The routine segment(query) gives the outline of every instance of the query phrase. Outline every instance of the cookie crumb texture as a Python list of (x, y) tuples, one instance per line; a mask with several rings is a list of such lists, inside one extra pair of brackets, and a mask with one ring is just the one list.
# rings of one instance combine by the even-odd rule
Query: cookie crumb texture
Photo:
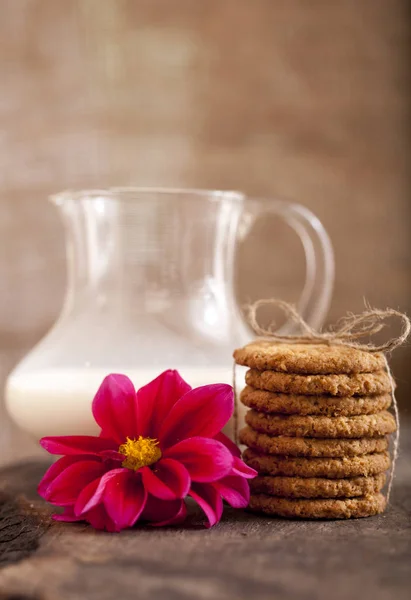
[(281, 436), (271, 436), (264, 433), (260, 433), (247, 426), (240, 431), (239, 438), (241, 443), (262, 453), (276, 455), (310, 457), (347, 457), (378, 452), (385, 452), (388, 448), (388, 441), (386, 437), (381, 437), (354, 439), (338, 439), (304, 438)]
[(384, 369), (385, 361), (383, 353), (371, 353), (363, 350), (341, 345), (309, 344), (290, 344), (265, 341), (256, 341), (234, 351), (233, 356), (237, 364), (260, 370), (269, 370), (287, 373), (313, 374), (366, 373)]
[(391, 391), (391, 383), (388, 374), (384, 371), (377, 371), (373, 373), (358, 373), (350, 375), (344, 374), (320, 375), (304, 375), (274, 372), (269, 370), (263, 371), (252, 369), (246, 372), (246, 384), (254, 388), (287, 394), (308, 395), (356, 396), (364, 396), (385, 394)]
[(393, 433), (396, 429), (395, 419), (387, 410), (376, 414), (347, 417), (308, 416), (267, 414), (250, 409), (245, 416), (246, 423), (255, 430), (266, 434), (316, 438), (355, 438), (381, 436)]
[(386, 506), (386, 499), (382, 494), (378, 493), (361, 496), (357, 498), (339, 499), (297, 499), (281, 498), (264, 494), (251, 494), (249, 508), (252, 511), (266, 514), (272, 516), (278, 516), (288, 518), (321, 519), (338, 519), (361, 518), (375, 515), (383, 512)]
[(329, 458), (317, 458), (293, 457), (261, 454), (247, 447), (243, 454), (243, 460), (260, 474), (279, 476), (302, 477), (319, 477), (333, 479), (362, 476), (372, 476), (386, 471), (390, 466), (390, 458), (388, 452), (374, 453), (351, 457)]
[(339, 397), (323, 395), (317, 396), (297, 395), (278, 393), (255, 389), (247, 385), (241, 393), (240, 398), (241, 402), (246, 406), (261, 412), (270, 413), (309, 415), (338, 416), (354, 416), (366, 414), (373, 414), (387, 409), (391, 404), (391, 395), (387, 394), (375, 396), (361, 396)]
[(368, 477), (362, 476), (351, 478), (333, 479), (321, 478), (285, 477), (279, 476), (258, 476), (254, 479), (250, 481), (250, 488), (252, 493), (262, 493), (278, 497), (295, 498), (336, 498), (341, 497), (345, 498), (361, 496), (378, 493), (383, 487), (386, 480), (386, 475), (382, 473), (377, 475)]

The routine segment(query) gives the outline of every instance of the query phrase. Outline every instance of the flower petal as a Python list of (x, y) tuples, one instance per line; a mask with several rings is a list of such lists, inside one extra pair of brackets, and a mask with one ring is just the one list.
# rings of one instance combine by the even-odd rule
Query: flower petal
[(220, 521), (223, 509), (223, 503), (220, 495), (212, 485), (193, 483), (189, 494), (198, 504), (207, 516), (208, 522), (205, 527), (211, 527)]
[(122, 529), (110, 518), (103, 504), (99, 504), (101, 505), (96, 506), (87, 513), (81, 517), (82, 520), (86, 520), (93, 527), (98, 530), (105, 530), (109, 532), (118, 532)]
[(147, 521), (154, 526), (159, 526), (177, 524), (182, 522), (186, 519), (187, 510), (183, 500), (164, 501), (149, 494), (147, 500), (146, 506), (141, 516), (142, 520)]
[(108, 515), (119, 529), (130, 527), (136, 522), (144, 508), (146, 502), (147, 494), (142, 483), (140, 474), (128, 469), (123, 469), (109, 479), (105, 485), (104, 500), (104, 505)]
[(82, 514), (86, 512), (98, 504), (101, 500), (102, 494), (105, 488), (97, 494), (97, 490), (101, 481), (101, 478), (97, 478), (86, 485), (80, 493), (74, 506), (74, 514), (80, 518)]
[(122, 468), (113, 469), (107, 472), (101, 477), (97, 478), (88, 484), (80, 493), (74, 507), (74, 511), (77, 516), (85, 513), (93, 508), (102, 501), (106, 485), (111, 478), (124, 471), (123, 467)]
[(172, 500), (184, 498), (187, 494), (191, 483), (189, 474), (184, 465), (177, 461), (172, 459), (162, 459), (154, 465), (152, 469), (145, 467), (140, 470), (144, 486), (148, 492), (154, 496), (163, 500)]
[(244, 508), (248, 506), (250, 495), (250, 490), (248, 482), (243, 477), (230, 475), (212, 484), (217, 491), (222, 497), (225, 500), (234, 508)]
[(93, 415), (97, 423), (101, 428), (101, 436), (115, 441), (119, 445), (125, 442), (127, 436), (131, 438), (136, 437), (135, 409), (136, 401), (136, 396), (133, 384), (127, 376), (119, 374), (109, 374), (103, 381), (93, 400), (92, 407)]
[(48, 486), (44, 491), (42, 495), (46, 500), (53, 504), (60, 506), (73, 505), (76, 501), (78, 496), (84, 487), (99, 476), (103, 475), (106, 469), (103, 463), (93, 460), (81, 460), (69, 466), (60, 473)]
[(174, 516), (170, 517), (158, 522), (152, 522), (151, 525), (155, 527), (166, 526), (177, 525), (182, 523), (185, 521), (187, 514), (187, 509), (184, 500), (180, 500), (181, 504), (179, 510)]
[(162, 449), (172, 445), (184, 439), (195, 436), (213, 437), (217, 435), (232, 415), (234, 406), (233, 391), (232, 387), (226, 384), (213, 384), (196, 388), (185, 394), (173, 407), (164, 421), (160, 431), (159, 437)]
[(66, 456), (61, 458), (51, 465), (44, 475), (38, 486), (37, 490), (40, 496), (44, 497), (44, 495), (49, 485), (68, 467), (75, 463), (88, 459), (88, 457), (83, 455), (78, 456)]
[(101, 459), (105, 461), (106, 464), (110, 466), (110, 468), (119, 468), (124, 460), (124, 455), (115, 450), (105, 450), (100, 453)]
[(45, 437), (40, 440), (39, 444), (51, 454), (62, 455), (91, 454), (99, 454), (103, 451), (112, 450), (118, 450), (118, 445), (114, 441), (100, 437), (88, 436), (56, 436), (54, 437)]
[(52, 519), (56, 521), (67, 522), (75, 522), (81, 520), (81, 517), (77, 517), (74, 513), (73, 508), (72, 506), (67, 506), (66, 508), (65, 506), (63, 513), (55, 514), (52, 515)]
[(136, 408), (137, 422), (137, 434), (146, 437), (152, 437), (157, 438), (160, 427), (164, 419), (178, 400), (192, 388), (182, 378), (176, 370), (167, 370), (159, 375), (158, 377), (137, 391), (137, 404)]
[(213, 438), (219, 441), (225, 445), (235, 457), (240, 457), (241, 455), (240, 449), (238, 447), (231, 439), (222, 432), (220, 432)]
[(184, 440), (166, 450), (163, 454), (164, 458), (172, 458), (182, 463), (187, 470), (190, 476), (193, 481), (206, 482), (214, 481), (223, 477), (231, 471), (233, 464), (233, 457), (229, 450), (221, 443), (216, 440), (203, 437), (193, 437)]
[(249, 479), (256, 477), (257, 471), (247, 465), (238, 457), (234, 457), (233, 462), (233, 474), (239, 475), (244, 478)]
[(99, 505), (92, 509), (85, 515), (77, 516), (74, 514), (72, 506), (65, 507), (64, 512), (60, 514), (55, 514), (51, 517), (56, 521), (69, 522), (78, 522), (80, 521), (87, 522), (96, 529), (101, 530), (105, 530), (111, 532), (117, 532), (119, 530), (107, 514), (103, 505)]

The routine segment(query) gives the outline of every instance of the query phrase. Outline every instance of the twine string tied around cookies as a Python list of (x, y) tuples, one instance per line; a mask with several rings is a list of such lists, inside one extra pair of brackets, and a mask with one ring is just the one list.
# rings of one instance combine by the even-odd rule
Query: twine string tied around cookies
[[(382, 310), (369, 308), (361, 314), (348, 314), (336, 327), (324, 332), (317, 332), (304, 320), (293, 305), (278, 299), (262, 299), (246, 307), (246, 317), (249, 324), (259, 338), (268, 341), (307, 344), (319, 344), (336, 345), (340, 344), (371, 352), (390, 352), (404, 343), (411, 331), (411, 321), (408, 316), (394, 309), (388, 309)], [(267, 305), (272, 307), (281, 309), (293, 324), (299, 327), (301, 335), (280, 334), (275, 331), (275, 322), (268, 327), (262, 327), (258, 322), (257, 313), (260, 308)], [(400, 318), (402, 326), (400, 334), (379, 345), (370, 342), (366, 343), (359, 342), (360, 339), (372, 336), (381, 331), (385, 326), (384, 321), (392, 317)]]
[[(282, 300), (276, 299), (261, 299), (246, 308), (247, 321), (260, 340), (270, 341), (276, 343), (320, 344), (329, 345), (343, 345), (370, 352), (390, 352), (404, 343), (410, 334), (411, 330), (411, 321), (407, 315), (393, 309), (382, 310), (369, 308), (359, 315), (349, 314), (339, 322), (336, 327), (323, 332), (317, 332), (305, 321), (294, 306)], [(257, 312), (263, 306), (271, 306), (275, 308), (280, 308), (294, 325), (298, 326), (301, 332), (299, 335), (280, 334), (275, 331), (275, 322), (267, 328), (262, 326), (258, 323)], [(385, 357), (386, 370), (390, 379), (392, 400), (396, 424), (396, 433), (393, 445), (393, 455), (391, 471), (387, 491), (387, 502), (389, 502), (399, 450), (400, 427), (398, 406), (395, 396), (395, 383), (386, 356)], [(392, 317), (401, 319), (401, 332), (396, 336), (379, 345), (371, 342), (363, 343), (357, 340), (370, 337), (380, 332), (385, 326), (384, 321)], [(234, 406), (233, 422), (235, 442), (238, 446), (238, 397), (236, 389), (236, 365), (234, 361), (233, 368)]]

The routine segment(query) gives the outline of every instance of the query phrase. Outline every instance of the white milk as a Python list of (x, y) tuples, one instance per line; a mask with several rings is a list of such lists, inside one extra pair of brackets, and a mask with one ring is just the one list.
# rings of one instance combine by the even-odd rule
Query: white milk
[[(51, 369), (32, 372), (12, 374), (8, 381), (6, 389), (6, 403), (9, 413), (18, 425), (37, 439), (50, 435), (95, 435), (100, 431), (92, 416), (91, 405), (94, 396), (103, 379), (111, 370), (103, 369), (83, 368), (85, 369)], [(232, 384), (232, 369), (222, 368), (203, 369), (183, 368), (178, 370), (182, 376), (193, 388), (210, 383), (225, 383)], [(158, 376), (159, 370), (150, 369), (140, 370), (129, 370), (118, 368), (114, 372), (127, 374), (133, 382), (136, 389), (146, 384)], [(233, 426), (231, 422), (223, 429), (233, 439)], [(238, 390), (243, 388), (243, 378), (239, 376)]]

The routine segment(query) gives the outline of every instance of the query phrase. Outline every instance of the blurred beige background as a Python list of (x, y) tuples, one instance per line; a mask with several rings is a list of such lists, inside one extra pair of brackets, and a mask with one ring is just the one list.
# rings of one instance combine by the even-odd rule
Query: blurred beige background
[[(64, 249), (60, 222), (45, 197), (59, 189), (117, 185), (149, 185), (236, 188), (253, 195), (278, 196), (303, 202), (317, 214), (330, 233), (336, 252), (337, 279), (330, 322), (348, 311), (362, 310), (364, 298), (377, 307), (389, 306), (411, 312), (409, 81), (408, 56), (410, 31), (406, 0), (7, 0), (0, 1), (0, 386), (8, 372), (53, 323), (62, 303), (65, 278)], [(296, 299), (304, 269), (297, 243), (269, 219), (256, 225), (251, 239), (241, 248), (238, 264), (238, 287), (241, 300), (273, 295)], [(31, 454), (36, 446), (9, 424), (2, 411), (0, 449), (2, 461)], [(397, 351), (393, 360), (404, 415), (410, 391), (410, 347)]]

